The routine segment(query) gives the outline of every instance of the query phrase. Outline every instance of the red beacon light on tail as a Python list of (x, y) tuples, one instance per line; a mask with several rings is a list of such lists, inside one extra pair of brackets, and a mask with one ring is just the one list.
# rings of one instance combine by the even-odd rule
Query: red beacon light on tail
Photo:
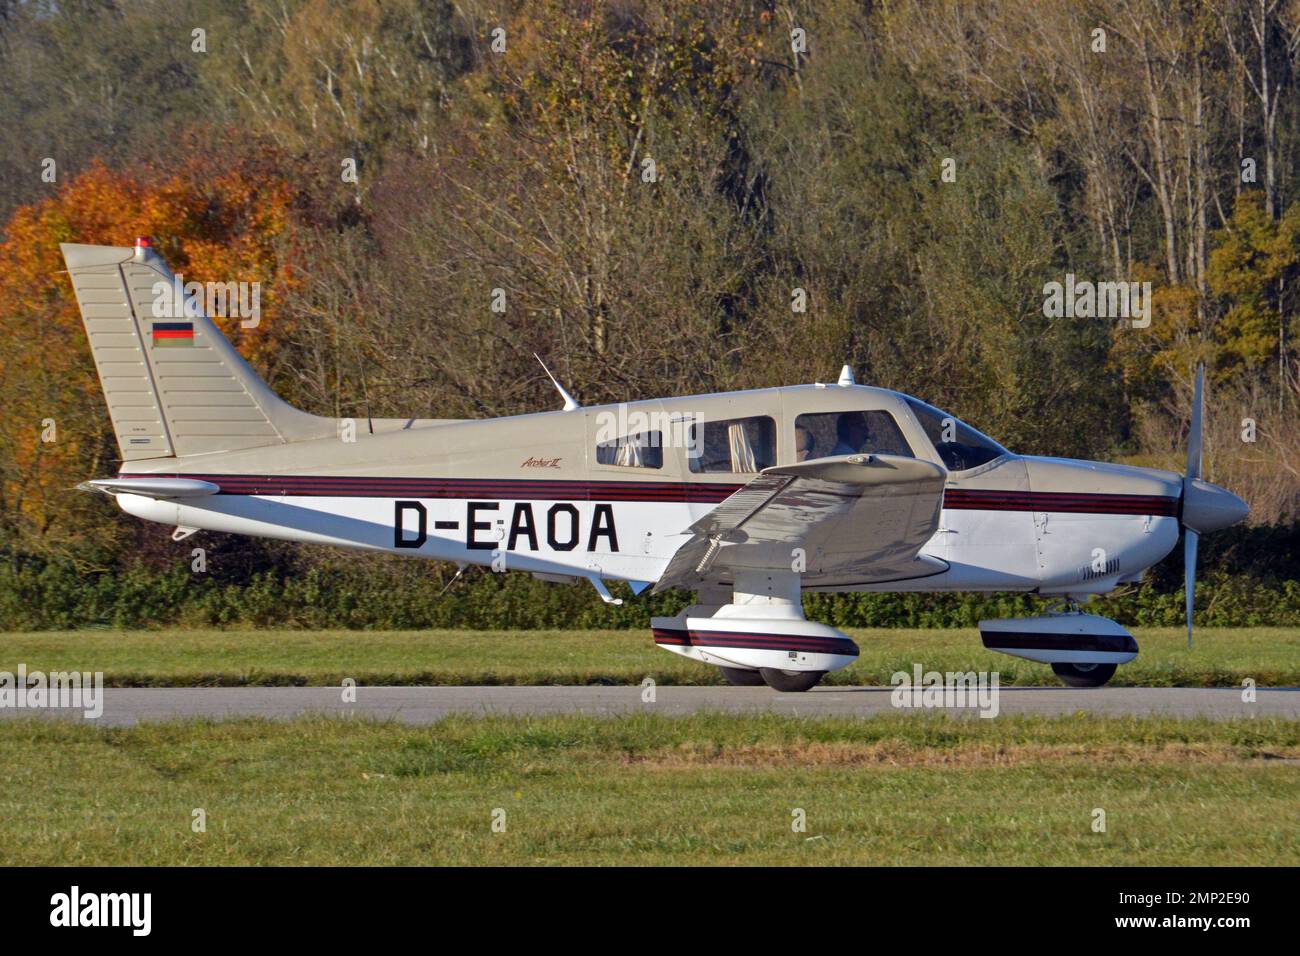
[(152, 248), (152, 240), (146, 236), (141, 236), (135, 238), (135, 247), (134, 258), (141, 261), (145, 256), (146, 252)]

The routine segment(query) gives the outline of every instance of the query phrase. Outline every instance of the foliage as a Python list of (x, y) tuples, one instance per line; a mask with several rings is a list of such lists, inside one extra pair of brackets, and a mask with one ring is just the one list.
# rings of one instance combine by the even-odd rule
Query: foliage
[(159, 236), (159, 250), (186, 281), (249, 281), (263, 285), (261, 323), (253, 329), (240, 328), (238, 321), (226, 320), (224, 330), (252, 360), (272, 369), (278, 346), (293, 326), (279, 311), (283, 289), (294, 281), (285, 256), (291, 251), (293, 190), (281, 177), (273, 153), (247, 159), (212, 157), (196, 151), (184, 166), (161, 173), (129, 175), (94, 164), (50, 198), (18, 210), (8, 224), (0, 252), (0, 384), (5, 392), (6, 414), (0, 424), (0, 530), (31, 547), (73, 553), (98, 513), (74, 487), (79, 481), (114, 470), (116, 448), (75, 297), (62, 266), (59, 243), (69, 242), (129, 245), (135, 236)]
[[(646, 628), (652, 616), (676, 614), (691, 601), (681, 592), (634, 597), (621, 585), (615, 591), (626, 599), (622, 606), (604, 604), (588, 584), (547, 584), (522, 573), (495, 574), (474, 568), (455, 580), (438, 566), (410, 560), (359, 555), (297, 555), (285, 549), (260, 550), (229, 539), (209, 550), (206, 573), (192, 572), (187, 552), (149, 565), (126, 559), (116, 567), (87, 569), (84, 561), (10, 554), (0, 566), (0, 630), (45, 630), (81, 627), (265, 627), (327, 629), (473, 629)], [(1197, 591), (1197, 623), (1208, 626), (1300, 626), (1300, 575), (1295, 566), (1296, 534), (1262, 529), (1254, 533), (1225, 533), (1223, 540), (1206, 539)], [(1048, 602), (1026, 594), (863, 593), (804, 595), (807, 615), (838, 627), (974, 627), (981, 619), (1040, 613)], [(1134, 626), (1181, 626), (1184, 612), (1176, 561), (1158, 566), (1150, 582), (1090, 604), (1088, 609)]]

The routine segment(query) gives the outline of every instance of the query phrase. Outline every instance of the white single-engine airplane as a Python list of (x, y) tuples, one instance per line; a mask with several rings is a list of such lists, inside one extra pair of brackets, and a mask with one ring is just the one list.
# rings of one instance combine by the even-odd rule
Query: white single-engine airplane
[(980, 622), (985, 647), (1047, 664), (1072, 686), (1100, 686), (1139, 649), (1118, 623), (1079, 611), (1076, 603), (1133, 581), (1172, 550), (1184, 529), (1189, 641), (1198, 534), (1235, 525), (1249, 512), (1242, 499), (1201, 479), (1202, 378), (1198, 377), (1186, 476), (1148, 468), (1016, 455), (950, 415), (898, 392), (855, 385), (847, 366), (836, 385), (808, 385), (580, 408), (558, 384), (565, 410), (480, 421), (385, 419), (357, 429), (292, 408), (272, 392), (192, 300), (181, 317), (155, 318), (155, 304), (174, 276), (145, 239), (133, 247), (62, 245), (123, 459), (119, 475), (83, 485), (107, 492), (129, 514), (173, 526), (177, 541), (199, 529), (380, 551), (530, 572), (548, 581), (586, 579), (610, 602), (605, 580), (626, 580), (634, 593), (680, 587), (698, 592), (697, 603), (673, 618), (653, 619), (654, 639), (664, 649), (720, 668), (728, 682), (801, 692), (855, 659), (859, 649), (845, 634), (803, 617), (801, 591), (1020, 591), (1060, 596), (1065, 609), (1034, 617)]

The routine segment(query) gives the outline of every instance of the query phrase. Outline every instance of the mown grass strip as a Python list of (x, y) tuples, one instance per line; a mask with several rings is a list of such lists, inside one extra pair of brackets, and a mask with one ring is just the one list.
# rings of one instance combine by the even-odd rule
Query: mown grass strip
[[(1300, 722), (1017, 717), (989, 721), (887, 716), (871, 721), (716, 715), (635, 717), (449, 718), (429, 727), (340, 720), (177, 722), (118, 729), (31, 720), (0, 724), (8, 771), (0, 781), (0, 862), (8, 864), (962, 864), (1133, 864), (1294, 865), (1300, 861)], [(190, 828), (196, 807), (206, 813), (206, 833)], [(1091, 829), (1097, 808), (1106, 810), (1106, 833)], [(492, 832), (493, 815), (503, 812), (506, 832)], [(792, 829), (796, 810), (804, 812), (806, 831)]]
[[(8, 633), (0, 636), (0, 670), (14, 671), (21, 661), (30, 669), (102, 671), (109, 686), (337, 686), (346, 676), (366, 685), (459, 685), (634, 684), (651, 675), (659, 684), (720, 684), (717, 670), (656, 649), (647, 633), (635, 631), (283, 631), (161, 630)], [(1141, 655), (1120, 668), (1112, 683), (1117, 686), (1238, 686), (1248, 677), (1261, 686), (1300, 686), (1300, 631), (1278, 628), (1204, 629), (1198, 631), (1195, 649), (1187, 650), (1184, 633), (1176, 629), (1138, 629)], [(875, 630), (850, 630), (863, 652), (855, 665), (829, 676), (829, 684), (886, 685), (894, 671), (911, 671), (915, 663), (939, 671), (997, 670), (1003, 686), (1055, 684), (1049, 667), (983, 650), (976, 630)]]

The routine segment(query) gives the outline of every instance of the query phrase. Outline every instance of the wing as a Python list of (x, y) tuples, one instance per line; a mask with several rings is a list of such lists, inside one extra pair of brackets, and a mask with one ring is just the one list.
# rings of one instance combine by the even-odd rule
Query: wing
[(946, 472), (934, 464), (910, 458), (885, 455), (854, 455), (820, 459), (767, 469), (689, 528), (690, 539), (679, 548), (655, 587), (656, 592), (673, 587), (689, 588), (730, 582), (735, 570), (796, 570), (802, 553), (802, 579), (806, 587), (873, 583), (937, 573), (947, 567), (941, 561), (917, 555), (938, 527)]

